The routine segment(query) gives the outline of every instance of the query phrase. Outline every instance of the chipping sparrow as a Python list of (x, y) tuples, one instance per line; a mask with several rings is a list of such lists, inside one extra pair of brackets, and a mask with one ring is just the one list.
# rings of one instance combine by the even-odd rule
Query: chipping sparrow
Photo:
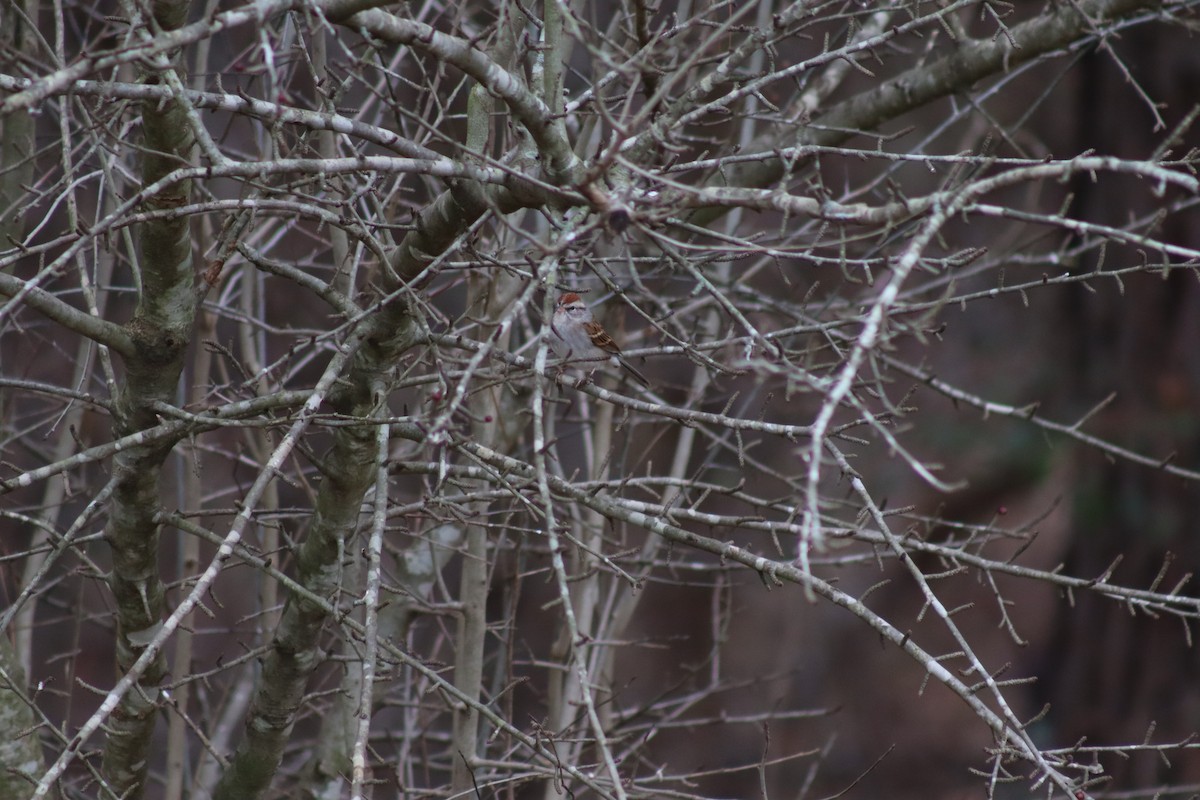
[(636, 379), (645, 386), (649, 385), (647, 379), (624, 359), (619, 348), (612, 338), (594, 318), (592, 312), (578, 294), (569, 292), (560, 297), (552, 319), (549, 343), (558, 357), (565, 360), (604, 362), (623, 367)]

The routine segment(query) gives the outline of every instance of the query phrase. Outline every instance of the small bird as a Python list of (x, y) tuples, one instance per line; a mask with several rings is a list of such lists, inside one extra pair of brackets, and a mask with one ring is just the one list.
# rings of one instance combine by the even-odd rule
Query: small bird
[(557, 356), (563, 360), (605, 362), (622, 367), (644, 386), (649, 386), (648, 380), (623, 357), (620, 349), (613, 339), (595, 319), (591, 310), (577, 293), (567, 292), (560, 297), (551, 322), (549, 343)]

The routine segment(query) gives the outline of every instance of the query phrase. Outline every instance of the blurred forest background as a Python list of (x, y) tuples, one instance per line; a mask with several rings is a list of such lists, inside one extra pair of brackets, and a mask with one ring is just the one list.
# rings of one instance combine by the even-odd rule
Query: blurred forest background
[[(0, 798), (752, 798), (1175, 797), (1200, 793), (1200, 665), (1192, 627), (1200, 612), (1200, 272), (1200, 18), (1195, 0), (685, 2), (268, 0), (3, 0), (0, 19)], [(561, 292), (580, 291), (651, 386), (557, 362), (547, 345), (548, 319)]]

